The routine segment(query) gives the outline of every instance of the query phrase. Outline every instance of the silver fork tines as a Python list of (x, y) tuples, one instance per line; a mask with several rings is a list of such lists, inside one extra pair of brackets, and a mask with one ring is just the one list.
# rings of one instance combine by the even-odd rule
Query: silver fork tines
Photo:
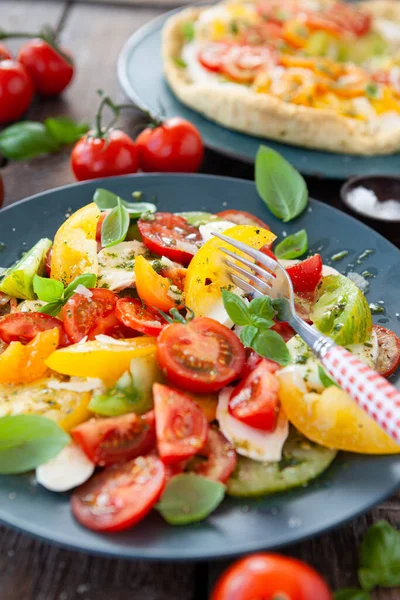
[[(231, 245), (235, 248), (250, 256), (262, 265), (274, 273), (279, 266), (277, 262), (263, 253), (243, 243), (228, 237), (223, 234), (216, 232), (212, 232), (215, 236)], [(235, 255), (234, 256), (235, 260), (236, 259), (240, 258)], [(243, 259), (240, 257), (241, 261)]]
[[(231, 269), (236, 271), (241, 274), (250, 279), (250, 281), (247, 281), (252, 288), (257, 290), (267, 295), (271, 290), (271, 285), (261, 280), (244, 269), (228, 260), (227, 259), (226, 263)], [(233, 273), (231, 277), (237, 277)], [(254, 286), (252, 285), (254, 282)]]

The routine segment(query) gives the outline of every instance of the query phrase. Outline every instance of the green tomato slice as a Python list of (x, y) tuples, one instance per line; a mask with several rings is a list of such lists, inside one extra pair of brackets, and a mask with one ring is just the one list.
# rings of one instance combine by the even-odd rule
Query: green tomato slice
[(35, 274), (40, 276), (44, 275), (46, 256), (52, 244), (51, 240), (46, 238), (42, 238), (18, 261), (7, 270), (0, 284), (0, 291), (10, 296), (27, 300), (34, 300), (36, 297), (33, 287), (33, 281)]

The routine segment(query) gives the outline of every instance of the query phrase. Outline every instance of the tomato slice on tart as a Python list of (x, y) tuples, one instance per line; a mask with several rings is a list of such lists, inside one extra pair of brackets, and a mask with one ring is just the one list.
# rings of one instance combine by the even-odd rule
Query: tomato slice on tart
[(138, 226), (143, 242), (151, 252), (168, 258), (183, 265), (187, 265), (202, 243), (202, 238), (198, 229), (190, 225), (183, 217), (165, 212), (159, 212), (146, 219), (139, 219)]
[(91, 339), (100, 334), (107, 334), (120, 323), (115, 315), (115, 309), (118, 298), (118, 296), (109, 290), (96, 288), (89, 290), (90, 296), (74, 293), (64, 306), (63, 315), (63, 321), (66, 332), (69, 338), (73, 343), (77, 343), (86, 336)]
[(134, 298), (122, 298), (117, 301), (115, 312), (117, 318), (123, 325), (143, 334), (153, 336), (158, 336), (167, 323), (159, 312), (148, 307), (140, 299)]
[(99, 466), (108, 466), (124, 460), (128, 460), (147, 453), (155, 446), (155, 428), (154, 413), (150, 411), (141, 417), (133, 413), (111, 418), (93, 418), (72, 429), (71, 434), (75, 442), (80, 446), (91, 461)]
[(188, 470), (202, 476), (225, 484), (236, 467), (237, 461), (237, 455), (233, 445), (225, 437), (218, 429), (210, 428), (206, 444), (197, 457), (194, 458), (192, 464), (189, 463)]
[(225, 43), (221, 42), (210, 42), (203, 45), (199, 51), (198, 55), (198, 59), (201, 65), (205, 68), (210, 71), (217, 72), (221, 72), (222, 68), (222, 57), (226, 54), (230, 47), (230, 44)]
[(69, 344), (63, 324), (61, 320), (53, 316), (38, 312), (30, 312), (24, 313), (20, 312), (7, 315), (0, 320), (0, 338), (7, 344), (16, 341), (23, 343), (27, 343), (34, 339), (37, 334), (43, 331), (55, 328), (59, 329), (59, 346), (65, 346)]
[(157, 446), (159, 454), (164, 463), (171, 464), (180, 462), (193, 456), (203, 448), (207, 440), (208, 430), (208, 423), (204, 413), (191, 398), (182, 393), (167, 386), (155, 383), (153, 389), (156, 424)]
[(381, 326), (373, 325), (373, 329), (377, 335), (379, 349), (376, 370), (385, 377), (388, 377), (395, 372), (400, 363), (400, 338), (391, 330)]
[(165, 327), (157, 339), (157, 357), (160, 365), (169, 380), (175, 385), (185, 390), (197, 393), (206, 393), (220, 390), (231, 382), (239, 377), (243, 369), (246, 357), (244, 348), (238, 337), (231, 330), (212, 319), (205, 317), (198, 317), (185, 324), (173, 323)]
[(166, 479), (166, 472), (165, 467), (161, 460), (155, 455), (138, 457), (122, 464), (116, 464), (100, 472), (75, 491), (71, 499), (72, 512), (77, 520), (83, 525), (91, 530), (103, 532), (114, 532), (127, 529), (143, 519), (156, 503), (164, 490)]

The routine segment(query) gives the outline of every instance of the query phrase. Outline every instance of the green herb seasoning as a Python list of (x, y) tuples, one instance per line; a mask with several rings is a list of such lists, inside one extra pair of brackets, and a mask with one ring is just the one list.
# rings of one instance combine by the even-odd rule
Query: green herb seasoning
[(331, 258), (332, 261), (336, 262), (341, 260), (347, 256), (348, 256), (349, 252), (346, 250), (342, 250), (344, 251), (341, 251), (332, 255)]
[(360, 264), (371, 255), (375, 252), (371, 249), (367, 249), (359, 255), (356, 261), (357, 264)]
[(381, 314), (385, 312), (385, 307), (376, 303), (370, 303), (369, 306), (370, 309), (372, 314)]

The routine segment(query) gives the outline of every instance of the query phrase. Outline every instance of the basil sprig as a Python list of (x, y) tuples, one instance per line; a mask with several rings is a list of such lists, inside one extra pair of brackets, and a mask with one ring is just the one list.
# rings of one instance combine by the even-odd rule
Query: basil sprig
[(39, 300), (48, 303), (39, 309), (40, 312), (54, 316), (57, 316), (61, 309), (73, 294), (79, 284), (87, 288), (91, 288), (95, 287), (97, 279), (96, 274), (88, 273), (79, 276), (65, 288), (61, 282), (53, 279), (41, 277), (36, 274), (33, 280), (33, 289)]
[(143, 202), (129, 202), (121, 198), (112, 192), (102, 188), (97, 188), (94, 194), (93, 200), (99, 209), (102, 211), (114, 209), (118, 206), (118, 199), (128, 212), (132, 219), (140, 218), (144, 213), (155, 213), (157, 209), (153, 203)]
[(37, 415), (14, 415), (0, 418), (0, 474), (17, 474), (31, 470), (55, 457), (70, 441), (69, 436), (53, 420)]
[(222, 290), (222, 295), (224, 306), (230, 318), (235, 324), (243, 327), (240, 333), (240, 339), (245, 347), (251, 348), (261, 356), (274, 361), (284, 366), (290, 363), (290, 355), (286, 345), (281, 336), (276, 332), (270, 329), (274, 324), (273, 318), (276, 312), (272, 305), (271, 299), (267, 296), (252, 300), (249, 305), (246, 305), (242, 298), (233, 293), (226, 290)]
[(283, 259), (287, 260), (299, 258), (308, 251), (308, 238), (306, 230), (303, 229), (293, 234), (288, 236), (278, 243), (274, 250), (275, 256), (279, 259)]
[(306, 184), (303, 178), (298, 171), (291, 166), (279, 153), (265, 146), (261, 146), (257, 153), (255, 167), (255, 180), (257, 191), (262, 199), (274, 215), (285, 222), (290, 221), (303, 212), (307, 205), (308, 196), (308, 192)]
[(127, 210), (123, 205), (120, 198), (118, 196), (117, 204), (106, 217), (102, 225), (101, 234), (101, 244), (104, 249), (115, 245), (125, 240), (130, 224), (130, 216)]

